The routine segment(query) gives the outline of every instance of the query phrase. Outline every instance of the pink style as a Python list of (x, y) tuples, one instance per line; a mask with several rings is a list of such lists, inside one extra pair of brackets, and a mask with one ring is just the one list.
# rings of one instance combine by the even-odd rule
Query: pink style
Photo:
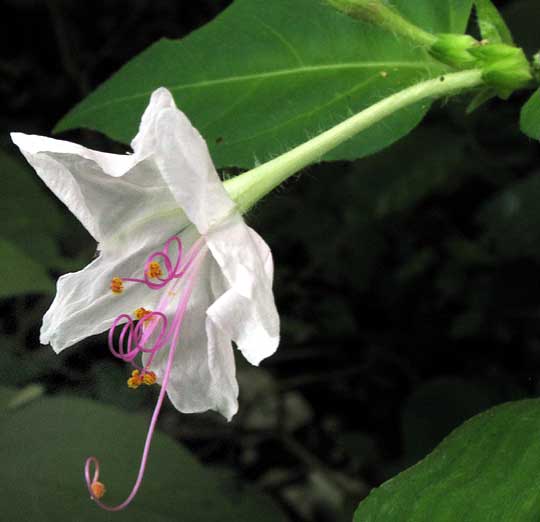
[[(151, 371), (152, 362), (157, 352), (168, 345), (170, 346), (165, 370), (161, 379), (161, 389), (151, 418), (136, 480), (128, 497), (121, 503), (115, 506), (109, 506), (100, 500), (106, 489), (103, 483), (99, 481), (99, 460), (92, 456), (86, 460), (84, 470), (85, 481), (91, 497), (100, 507), (108, 511), (119, 511), (127, 507), (135, 497), (142, 483), (156, 425), (166, 392), (176, 349), (181, 335), (181, 328), (187, 306), (198, 275), (201, 264), (208, 249), (204, 237), (200, 237), (182, 259), (182, 240), (175, 235), (165, 242), (164, 249), (152, 253), (144, 264), (144, 278), (113, 278), (111, 285), (112, 293), (123, 293), (123, 282), (144, 284), (153, 291), (168, 288), (161, 298), (156, 311), (148, 311), (141, 308), (134, 313), (139, 320), (135, 323), (130, 315), (124, 313), (116, 317), (108, 333), (108, 343), (111, 353), (116, 357), (132, 365), (135, 369), (127, 384), (134, 389), (139, 383), (152, 384), (156, 381), (155, 373)], [(179, 298), (173, 318), (170, 322), (164, 312), (178, 293)], [(143, 368), (133, 361), (141, 353), (150, 354)], [(115, 344), (115, 331), (120, 327), (116, 347)], [(176, 262), (172, 262), (172, 248), (178, 250), (174, 255)], [(93, 474), (90, 470), (94, 466)], [(163, 273), (161, 266), (165, 269)]]

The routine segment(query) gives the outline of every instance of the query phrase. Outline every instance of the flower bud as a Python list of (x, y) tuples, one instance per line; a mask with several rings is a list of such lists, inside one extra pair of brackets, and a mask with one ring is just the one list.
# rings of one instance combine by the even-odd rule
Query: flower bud
[(483, 77), (486, 83), (490, 84), (499, 92), (503, 93), (508, 92), (507, 96), (514, 90), (524, 87), (528, 82), (532, 80), (532, 75), (528, 63), (517, 63), (511, 59), (499, 61), (483, 69)]
[(478, 45), (470, 49), (470, 54), (472, 55), (482, 62), (486, 64), (505, 59), (515, 58), (524, 53), (519, 48), (504, 44), (497, 43), (491, 44), (487, 43), (483, 45)]
[(446, 64), (459, 69), (474, 66), (476, 59), (469, 51), (476, 46), (479, 46), (479, 42), (469, 35), (453, 34), (439, 34), (434, 44), (430, 47), (429, 51), (432, 56), (439, 61)]
[(515, 90), (523, 87), (533, 78), (530, 65), (522, 49), (503, 44), (488, 44), (490, 45), (480, 46), (470, 51), (476, 57), (483, 71), (483, 79), (496, 90), (499, 95), (503, 97), (507, 97)]

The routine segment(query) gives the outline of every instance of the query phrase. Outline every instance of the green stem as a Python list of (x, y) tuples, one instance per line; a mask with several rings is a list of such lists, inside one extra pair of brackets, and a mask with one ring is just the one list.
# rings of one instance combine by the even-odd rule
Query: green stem
[(328, 3), (338, 10), (352, 17), (378, 26), (386, 30), (404, 37), (423, 46), (430, 46), (436, 41), (436, 37), (432, 34), (420, 28), (407, 20), (394, 9), (390, 6), (386, 5), (379, 0), (327, 0)]
[(482, 71), (474, 69), (450, 74), (416, 84), (384, 99), (310, 140), (279, 156), (251, 170), (226, 181), (224, 185), (232, 199), (236, 202), (240, 212), (245, 213), (257, 202), (292, 175), (309, 165), (319, 161), (325, 154), (360, 132), (398, 111), (427, 98), (435, 99), (479, 86), (483, 84)]

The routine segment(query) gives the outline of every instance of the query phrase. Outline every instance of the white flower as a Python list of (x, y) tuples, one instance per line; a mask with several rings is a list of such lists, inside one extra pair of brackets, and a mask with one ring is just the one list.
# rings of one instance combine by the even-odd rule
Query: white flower
[[(67, 274), (59, 279), (55, 299), (43, 320), (41, 342), (52, 346), (57, 353), (86, 337), (108, 330), (117, 317), (142, 307), (161, 311), (171, 325), (185, 281), (176, 277), (155, 291), (144, 284), (129, 283), (129, 278), (143, 278), (148, 256), (162, 249), (169, 237), (180, 236), (184, 250), (193, 246), (198, 257), (191, 293), (184, 316), (167, 387), (168, 396), (177, 409), (184, 412), (196, 412), (215, 409), (229, 419), (237, 412), (238, 388), (231, 340), (235, 342), (247, 360), (255, 365), (275, 351), (279, 341), (279, 322), (272, 291), (273, 263), (270, 250), (262, 238), (246, 224), (219, 179), (203, 139), (184, 114), (177, 109), (170, 93), (163, 87), (154, 92), (142, 119), (139, 131), (132, 143), (133, 155), (119, 155), (97, 152), (72, 143), (13, 132), (13, 140), (44, 182), (67, 206), (98, 242), (99, 256), (80, 272)], [(144, 353), (143, 359), (163, 382), (167, 360), (167, 349), (152, 354)], [(126, 280), (122, 293), (111, 293), (110, 280), (118, 275)]]

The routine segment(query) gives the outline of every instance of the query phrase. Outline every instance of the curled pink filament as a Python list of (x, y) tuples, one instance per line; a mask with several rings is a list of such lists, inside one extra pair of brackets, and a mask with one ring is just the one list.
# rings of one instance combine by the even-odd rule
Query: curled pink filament
[[(183, 249), (181, 240), (178, 236), (173, 236), (167, 240), (162, 250), (154, 252), (147, 258), (144, 267), (144, 274), (143, 278), (121, 278), (126, 281), (144, 284), (154, 290), (161, 289), (174, 279), (179, 279), (184, 275), (191, 265), (201, 248), (200, 239), (194, 244), (182, 266), (182, 251)], [(155, 263), (161, 265), (165, 268), (165, 272), (156, 277), (157, 282), (152, 280), (150, 267)], [(178, 252), (176, 256), (176, 260), (173, 264), (170, 251), (172, 245), (176, 245)]]
[[(114, 321), (108, 333), (108, 343), (111, 353), (116, 357), (124, 361), (132, 364), (135, 357), (140, 353), (150, 353), (154, 354), (165, 346), (168, 340), (167, 329), (168, 321), (166, 315), (158, 311), (152, 311), (136, 324), (128, 314), (120, 314)], [(156, 329), (159, 324), (159, 331), (156, 339), (152, 342), (150, 347), (145, 345)], [(115, 346), (114, 338), (115, 330), (120, 326), (120, 332), (118, 340), (118, 347)]]
[[(136, 480), (127, 498), (120, 504), (113, 506), (105, 504), (100, 500), (105, 492), (105, 485), (99, 481), (100, 470), (98, 458), (92, 456), (86, 460), (84, 468), (84, 478), (90, 497), (102, 508), (108, 511), (119, 511), (128, 506), (136, 495), (142, 482), (155, 428), (164, 399), (180, 334), (181, 327), (193, 288), (206, 251), (205, 239), (201, 237), (191, 248), (183, 264), (181, 259), (182, 243), (179, 237), (174, 236), (165, 243), (164, 248), (151, 254), (144, 265), (144, 278), (122, 278), (119, 282), (126, 281), (144, 284), (153, 290), (161, 289), (172, 281), (184, 277), (184, 284), (172, 320), (168, 319), (164, 312), (175, 293), (167, 291), (162, 297), (156, 311), (146, 313), (136, 324), (129, 314), (120, 314), (113, 322), (108, 334), (108, 346), (113, 355), (141, 370), (143, 375), (148, 371), (156, 353), (169, 344), (169, 351), (166, 365), (162, 378), (161, 389), (151, 419), (147, 434)], [(141, 353), (151, 354), (144, 368), (140, 368), (133, 360)], [(166, 268), (156, 277), (151, 276), (150, 268), (156, 276), (157, 268), (151, 263), (158, 263)], [(178, 251), (176, 262), (171, 260), (170, 250), (172, 245), (176, 245)], [(115, 342), (115, 331), (119, 328), (117, 342)], [(152, 277), (159, 282), (151, 281)]]

